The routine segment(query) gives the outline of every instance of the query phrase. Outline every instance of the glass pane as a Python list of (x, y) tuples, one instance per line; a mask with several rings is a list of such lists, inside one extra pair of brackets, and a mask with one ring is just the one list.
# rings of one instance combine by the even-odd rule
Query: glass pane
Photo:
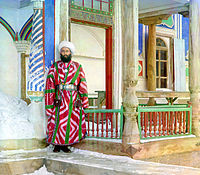
[(161, 70), (161, 75), (159, 76), (163, 77), (167, 77), (167, 63), (165, 62), (160, 62), (160, 70), (161, 68), (160, 72)]
[(156, 50), (156, 58), (158, 61), (159, 57), (159, 52), (160, 51)]
[(74, 4), (78, 6), (82, 6), (83, 4), (82, 5), (82, 0), (74, 0)]
[(109, 12), (109, 3), (102, 3), (102, 11), (104, 11)]
[(84, 7), (91, 8), (92, 8), (92, 0), (84, 0)]
[(156, 88), (160, 88), (159, 85), (159, 78), (156, 78)]
[(160, 62), (156, 61), (156, 76), (159, 76), (159, 63)]
[(166, 47), (165, 43), (164, 42), (164, 41), (159, 38), (157, 38), (156, 41), (156, 45), (159, 46)]
[(164, 50), (160, 51), (160, 55), (161, 55), (160, 59), (163, 60), (167, 60), (167, 51), (162, 51)]
[(161, 79), (161, 87), (159, 88), (167, 88), (167, 79)]
[(93, 9), (100, 10), (100, 1), (98, 0), (94, 0), (93, 3)]

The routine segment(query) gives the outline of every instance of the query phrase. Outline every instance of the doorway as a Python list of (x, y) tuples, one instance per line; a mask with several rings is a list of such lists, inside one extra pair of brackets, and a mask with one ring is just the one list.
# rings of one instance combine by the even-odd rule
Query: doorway
[(74, 60), (82, 64), (86, 77), (88, 88), (88, 95), (90, 99), (97, 98), (103, 99), (98, 102), (97, 107), (103, 108), (112, 109), (112, 76), (113, 78), (112, 71), (112, 28), (105, 26), (101, 26), (89, 23), (82, 21), (72, 20), (71, 26), (71, 40), (74, 44), (76, 48), (76, 51), (74, 56)]

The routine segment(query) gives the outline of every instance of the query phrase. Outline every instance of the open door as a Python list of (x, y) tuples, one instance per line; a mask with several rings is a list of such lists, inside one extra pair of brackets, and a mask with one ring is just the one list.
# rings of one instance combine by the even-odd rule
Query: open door
[(96, 98), (95, 96), (100, 92), (104, 92), (105, 96), (104, 108), (111, 109), (112, 107), (112, 50), (112, 28), (110, 27), (101, 26), (82, 21), (72, 20), (71, 27), (71, 40), (74, 44), (76, 48), (75, 56), (73, 56), (73, 60), (79, 62), (83, 67), (86, 76), (88, 87), (89, 98)]

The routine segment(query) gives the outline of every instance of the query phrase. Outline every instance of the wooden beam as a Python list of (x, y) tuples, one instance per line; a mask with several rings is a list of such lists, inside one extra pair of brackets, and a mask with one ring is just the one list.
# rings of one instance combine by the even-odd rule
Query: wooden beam
[(150, 17), (159, 16), (166, 15), (166, 14), (170, 15), (178, 13), (183, 12), (189, 11), (189, 5), (187, 4), (183, 5), (185, 6), (181, 6), (172, 8), (168, 8), (156, 11), (147, 12), (143, 13), (141, 13), (143, 12), (139, 13), (139, 19)]
[(171, 98), (175, 97), (182, 98), (189, 98), (190, 96), (190, 92), (186, 92), (170, 91), (172, 92), (166, 91), (168, 92), (164, 91), (136, 91), (136, 94), (138, 98), (151, 98), (149, 97), (156, 98)]
[(185, 11), (183, 12), (179, 12), (179, 14), (183, 15), (185, 17), (189, 17), (189, 11)]
[(142, 18), (139, 19), (139, 23), (146, 25), (157, 24), (163, 23), (162, 22), (162, 20), (166, 20), (172, 15), (166, 14), (162, 15), (154, 16), (150, 17)]

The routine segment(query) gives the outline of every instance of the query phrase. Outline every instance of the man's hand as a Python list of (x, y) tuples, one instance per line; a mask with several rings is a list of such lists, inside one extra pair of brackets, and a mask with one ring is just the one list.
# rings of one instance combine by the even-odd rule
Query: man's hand
[(79, 99), (77, 99), (74, 104), (75, 107), (80, 108), (82, 107), (81, 100)]
[(61, 100), (55, 99), (54, 100), (54, 104), (57, 108), (58, 107), (61, 105)]

